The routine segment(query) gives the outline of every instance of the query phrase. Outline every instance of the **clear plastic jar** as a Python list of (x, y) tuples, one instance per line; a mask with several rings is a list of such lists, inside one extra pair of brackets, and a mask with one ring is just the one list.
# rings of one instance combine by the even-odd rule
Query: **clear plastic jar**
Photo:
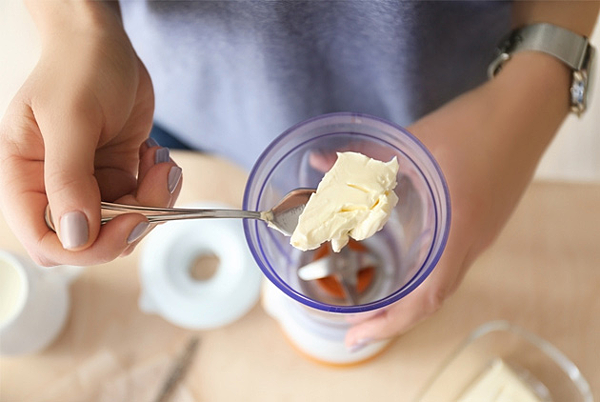
[(325, 172), (315, 167), (319, 160), (335, 160), (335, 152), (354, 151), (385, 162), (397, 156), (399, 164), (396, 192), (399, 201), (390, 218), (381, 231), (361, 243), (377, 254), (383, 262), (370, 288), (357, 304), (332, 303), (326, 298), (315, 297), (314, 285), (307, 284), (299, 278), (297, 272), (300, 267), (313, 259), (314, 251), (302, 252), (289, 245), (289, 238), (266, 226), (264, 222), (249, 220), (244, 221), (245, 235), (251, 252), (261, 270), (270, 281), (287, 296), (282, 303), (288, 305), (285, 319), (296, 316), (293, 332), (297, 333), (299, 327), (309, 332), (323, 334), (336, 342), (343, 341), (343, 335), (349, 326), (344, 316), (350, 314), (358, 314), (384, 308), (406, 296), (422, 283), (435, 267), (445, 247), (450, 224), (450, 210), (448, 190), (441, 171), (431, 154), (414, 136), (401, 127), (376, 117), (353, 113), (335, 113), (316, 117), (294, 126), (275, 139), (259, 158), (251, 172), (245, 191), (243, 207), (249, 210), (269, 210), (290, 190), (301, 187), (316, 188)]

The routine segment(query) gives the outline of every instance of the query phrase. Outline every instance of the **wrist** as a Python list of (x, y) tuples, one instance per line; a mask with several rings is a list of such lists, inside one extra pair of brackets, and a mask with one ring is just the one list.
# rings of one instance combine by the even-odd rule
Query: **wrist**
[(523, 52), (515, 55), (497, 75), (487, 83), (488, 88), (496, 106), (495, 111), (501, 116), (511, 120), (515, 125), (529, 128), (535, 132), (552, 138), (554, 134), (570, 111), (569, 89), (571, 85), (571, 71), (566, 65), (554, 57), (538, 52)]

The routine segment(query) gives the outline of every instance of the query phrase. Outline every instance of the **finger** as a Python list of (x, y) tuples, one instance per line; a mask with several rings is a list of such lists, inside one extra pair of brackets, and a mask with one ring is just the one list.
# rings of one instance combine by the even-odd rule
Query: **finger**
[(153, 155), (155, 151), (159, 148), (158, 144), (152, 139), (148, 139), (139, 146), (133, 141), (121, 142), (102, 147), (96, 151), (96, 164), (95, 175), (98, 182), (103, 200), (113, 202), (128, 194), (135, 194), (137, 190), (138, 184), (145, 176), (147, 172), (155, 163)]
[(43, 265), (50, 266), (59, 264), (79, 265), (84, 266), (102, 264), (113, 260), (122, 255), (129, 245), (134, 242), (147, 231), (149, 225), (145, 217), (139, 214), (127, 214), (116, 217), (109, 222), (103, 225), (94, 243), (84, 250), (66, 250), (61, 247), (60, 239), (50, 233), (43, 237), (40, 243), (40, 247), (44, 251), (45, 261)]
[(159, 159), (161, 155), (156, 155), (156, 151), (161, 148), (159, 144), (152, 138), (148, 138), (147, 140), (142, 143), (139, 149), (139, 155), (140, 161), (138, 169), (138, 174), (137, 183), (141, 182), (144, 178), (149, 169), (157, 163), (157, 159)]
[(119, 199), (118, 202), (126, 204), (159, 207), (167, 207), (171, 205), (181, 189), (182, 177), (182, 170), (170, 157), (170, 153), (167, 148), (157, 147), (153, 147), (141, 152), (139, 168), (138, 186), (135, 194), (129, 194)]
[(172, 207), (178, 197), (182, 184), (182, 170), (173, 160), (170, 156), (170, 151), (166, 148), (158, 146), (149, 148), (141, 155), (140, 162), (138, 184), (134, 202), (140, 205), (162, 207)]
[[(100, 228), (99, 216), (100, 194), (94, 173), (94, 158), (101, 127), (93, 113), (87, 114), (85, 108), (70, 107), (58, 108), (42, 108), (36, 116), (40, 130), (44, 139), (45, 155), (44, 173), (46, 192), (59, 238), (63, 247), (68, 250), (81, 250), (92, 245)], [(61, 114), (56, 110), (67, 110)]]
[(375, 317), (375, 316), (379, 315), (383, 313), (382, 311), (374, 310), (376, 311), (372, 311), (355, 314), (350, 315), (346, 318), (346, 322), (350, 324), (355, 325), (359, 324)]
[[(141, 153), (138, 181), (138, 190), (135, 198), (143, 205), (168, 206), (172, 206), (179, 193), (181, 186), (182, 171), (171, 157), (169, 149), (158, 146), (154, 146)], [(145, 142), (141, 148), (145, 147), (149, 143)], [(166, 183), (166, 188), (162, 183)]]
[(138, 148), (134, 141), (129, 141), (117, 143), (102, 147), (96, 150), (95, 163), (95, 175), (100, 191), (102, 200), (113, 202), (124, 195), (135, 192), (137, 185), (137, 176), (139, 161)]
[(435, 269), (425, 281), (411, 293), (373, 317), (351, 327), (346, 334), (345, 343), (347, 347), (354, 348), (358, 345), (365, 345), (368, 341), (381, 340), (405, 333), (438, 310), (448, 296), (452, 294), (462, 279), (467, 267), (468, 252), (462, 243), (463, 239), (454, 232), (455, 236), (450, 236), (446, 250)]
[(404, 299), (389, 307), (381, 313), (374, 316), (361, 323), (357, 324), (350, 328), (345, 337), (345, 343), (347, 347), (351, 348), (369, 341), (383, 340), (405, 332), (419, 321), (425, 317), (425, 312), (419, 299), (423, 296), (420, 296), (413, 293)]
[[(157, 143), (146, 141), (140, 148), (139, 186), (135, 195), (131, 194), (120, 199), (119, 202), (134, 205), (161, 207), (172, 207), (181, 189), (182, 175), (182, 171), (170, 157), (169, 149), (154, 145)], [(156, 226), (151, 224), (147, 231), (124, 251), (122, 255), (125, 256), (130, 254), (138, 243)]]
[(309, 155), (309, 165), (314, 169), (320, 172), (326, 172), (330, 170), (334, 164), (337, 159), (337, 154), (333, 151), (329, 152), (317, 151), (311, 151)]

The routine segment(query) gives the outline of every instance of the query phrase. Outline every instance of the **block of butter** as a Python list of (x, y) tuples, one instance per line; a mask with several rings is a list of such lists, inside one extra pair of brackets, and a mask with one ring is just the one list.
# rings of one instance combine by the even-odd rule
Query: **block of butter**
[(362, 240), (371, 236), (381, 229), (388, 220), (393, 209), (398, 202), (398, 198), (394, 191), (399, 164), (395, 157), (388, 162), (379, 161), (355, 152), (337, 153), (337, 160), (331, 169), (324, 175), (315, 192), (308, 201), (290, 241), (293, 246), (304, 251), (317, 248), (326, 241), (331, 241), (334, 252), (339, 252), (348, 242), (350, 237), (356, 240)]
[(501, 359), (496, 359), (492, 364), (462, 395), (456, 402), (543, 402), (526, 383)]

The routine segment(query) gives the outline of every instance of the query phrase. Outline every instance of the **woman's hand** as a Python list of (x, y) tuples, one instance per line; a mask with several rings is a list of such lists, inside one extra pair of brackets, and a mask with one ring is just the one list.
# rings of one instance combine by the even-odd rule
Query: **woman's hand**
[(448, 184), (450, 195), (452, 218), (448, 242), (440, 261), (427, 279), (412, 293), (374, 316), (357, 317), (346, 337), (346, 345), (354, 350), (370, 342), (402, 334), (439, 309), (447, 298), (456, 290), (470, 265), (497, 236), (513, 211), (526, 188), (543, 153), (568, 111), (568, 99), (565, 95), (569, 87), (569, 73), (567, 68), (549, 56), (524, 52), (514, 58), (495, 79), (460, 97), (407, 128), (419, 138), (432, 153), (440, 165)]
[[(383, 339), (404, 333), (439, 309), (447, 298), (456, 290), (471, 264), (498, 235), (524, 192), (543, 153), (551, 141), (569, 110), (568, 94), (571, 73), (567, 67), (555, 58), (539, 52), (524, 52), (514, 55), (495, 78), (476, 89), (460, 97), (408, 127), (430, 150), (440, 165), (449, 186), (452, 214), (451, 228), (445, 251), (431, 275), (412, 293), (375, 316), (359, 318), (346, 335), (346, 345), (352, 349), (358, 349), (372, 341)], [(513, 21), (515, 27), (538, 22), (554, 23), (582, 35), (590, 35), (596, 22), (600, 7), (599, 2), (541, 1), (514, 2)]]
[[(169, 158), (168, 151), (146, 141), (152, 124), (154, 98), (150, 77), (134, 51), (122, 27), (118, 11), (103, 2), (42, 2), (31, 4), (30, 9), (42, 36), (42, 52), (39, 62), (10, 105), (0, 125), (0, 206), (10, 226), (35, 261), (44, 266), (60, 264), (88, 265), (110, 261), (130, 249), (148, 229), (146, 218), (136, 214), (121, 216), (100, 228), (100, 200), (156, 206), (172, 205), (180, 188), (181, 169)], [(49, 202), (59, 235), (46, 228), (44, 210)]]

